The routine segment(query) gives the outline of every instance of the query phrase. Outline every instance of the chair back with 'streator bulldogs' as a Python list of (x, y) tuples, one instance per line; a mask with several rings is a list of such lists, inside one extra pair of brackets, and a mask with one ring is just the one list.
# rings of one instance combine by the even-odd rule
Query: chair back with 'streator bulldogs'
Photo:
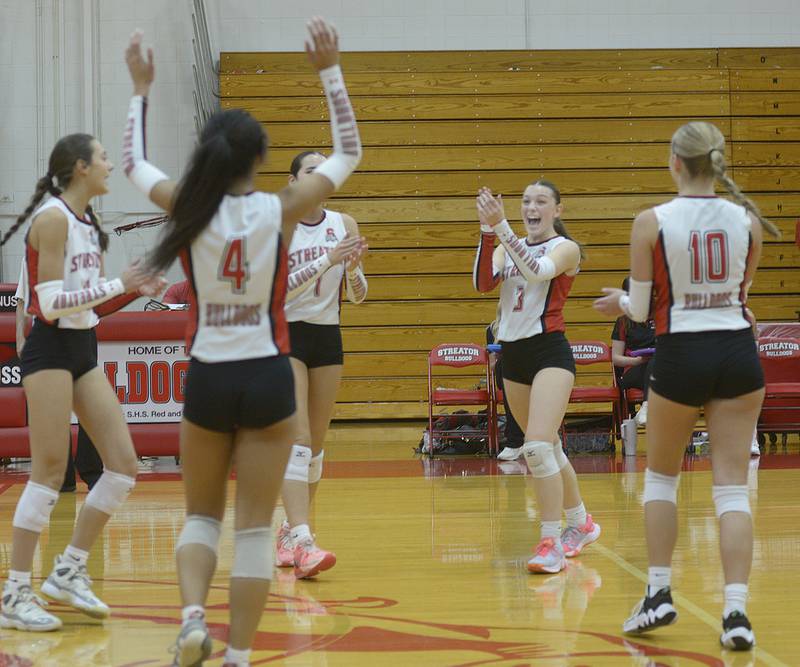
[[(432, 349), (428, 356), (428, 433), (432, 444), (434, 438), (445, 439), (465, 437), (465, 430), (460, 428), (457, 432), (449, 430), (434, 430), (434, 406), (483, 406), (486, 410), (488, 423), (492, 424), (492, 409), (490, 397), (491, 386), (489, 376), (488, 356), (485, 346), (470, 343), (440, 344)], [(467, 389), (435, 386), (449, 376), (443, 373), (434, 375), (434, 369), (444, 367), (456, 369), (464, 369), (473, 366), (480, 366), (486, 383), (484, 387)], [(490, 451), (495, 447), (492, 435), (493, 428), (489, 428), (467, 434), (473, 437), (487, 437)], [(459, 378), (459, 384), (464, 384), (464, 378)], [(433, 455), (433, 446), (429, 451)]]

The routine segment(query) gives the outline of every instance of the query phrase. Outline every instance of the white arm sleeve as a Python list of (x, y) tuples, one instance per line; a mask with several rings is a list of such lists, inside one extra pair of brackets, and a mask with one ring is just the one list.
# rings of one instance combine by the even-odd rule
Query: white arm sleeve
[(328, 104), (333, 144), (333, 152), (327, 160), (315, 169), (315, 173), (322, 174), (332, 182), (336, 189), (340, 188), (359, 163), (362, 155), (362, 150), (358, 128), (339, 65), (335, 65), (319, 72)]
[(535, 258), (532, 252), (523, 241), (516, 236), (507, 221), (503, 220), (493, 228), (495, 232), (517, 268), (528, 282), (540, 282), (551, 280), (556, 275), (556, 268), (554, 262), (548, 257)]
[(147, 101), (145, 97), (137, 95), (131, 98), (124, 136), (123, 145), (123, 166), (126, 175), (136, 187), (148, 197), (153, 187), (161, 181), (168, 180), (168, 176), (146, 160), (145, 119), (146, 119)]
[(646, 321), (650, 312), (651, 302), (652, 281), (638, 281), (630, 278), (629, 284), (630, 288), (629, 294), (624, 294), (620, 296), (619, 304), (622, 309), (630, 319), (638, 322), (642, 322)]
[(105, 281), (84, 289), (66, 292), (63, 288), (63, 280), (55, 280), (37, 284), (35, 288), (38, 298), (41, 311), (47, 320), (52, 321), (61, 317), (91, 309), (117, 296), (125, 293), (125, 289), (121, 279), (117, 278), (111, 281)]
[(286, 299), (289, 300), (303, 293), (313, 284), (314, 280), (321, 276), (331, 265), (330, 258), (325, 254), (306, 266), (289, 274), (287, 281), (287, 288)]
[(360, 304), (366, 299), (368, 287), (366, 278), (360, 267), (352, 271), (347, 270), (346, 273), (345, 287), (348, 300), (355, 304)]

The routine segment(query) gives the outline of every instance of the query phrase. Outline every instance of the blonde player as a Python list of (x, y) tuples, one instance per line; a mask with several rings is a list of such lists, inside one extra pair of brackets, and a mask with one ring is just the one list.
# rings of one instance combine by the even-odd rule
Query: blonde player
[[(564, 334), (563, 308), (581, 260), (581, 248), (568, 235), (560, 216), (563, 208), (559, 190), (551, 182), (540, 180), (526, 187), (522, 197), (521, 212), (527, 234), (525, 238), (517, 238), (506, 220), (501, 196), (494, 197), (488, 188), (482, 188), (476, 198), (481, 230), (481, 237), (474, 269), (474, 285), (480, 291), (489, 291), (501, 283), (500, 306), (502, 313), (497, 337), (502, 346), (504, 387), (513, 416), (525, 429), (525, 441), (522, 450), (532, 474), (541, 515), (540, 540), (528, 565), (529, 571), (536, 573), (557, 573), (566, 566), (566, 557), (577, 556), (584, 547), (599, 538), (600, 528), (587, 513), (581, 498), (574, 470), (564, 452), (557, 434), (565, 413), (575, 378), (575, 365), (570, 346)], [(561, 532), (561, 508), (566, 507), (567, 528)], [(494, 250), (496, 238), (502, 244)]]
[[(343, 353), (340, 326), (340, 307), (342, 287), (351, 303), (362, 303), (367, 296), (367, 283), (359, 262), (367, 248), (354, 219), (348, 215), (326, 209), (320, 205), (297, 224), (288, 253), (289, 270), (286, 312), (289, 328), (299, 430), (289, 458), (282, 493), (287, 519), (282, 525), (277, 539), (277, 564), (281, 567), (293, 567), (297, 578), (308, 578), (332, 567), (336, 561), (335, 554), (317, 547), (310, 525), (310, 507), (322, 473), (324, 452), (323, 447), (342, 373)], [(307, 151), (297, 155), (291, 163), (289, 183), (300, 183), (312, 175), (326, 158), (317, 151)]]
[[(625, 633), (640, 634), (675, 622), (678, 615), (671, 598), (671, 559), (677, 537), (677, 490), (684, 449), (703, 406), (711, 442), (713, 479), (712, 495), (720, 527), (720, 548), (725, 582), (721, 642), (726, 649), (749, 650), (756, 642), (745, 610), (753, 545), (753, 534), (747, 483), (751, 439), (764, 395), (764, 380), (753, 337), (753, 331), (745, 313), (747, 293), (757, 268), (762, 246), (762, 227), (778, 236), (777, 230), (726, 174), (724, 136), (711, 123), (691, 122), (679, 128), (672, 137), (669, 166), (679, 196), (667, 203), (640, 213), (634, 221), (631, 237), (631, 292), (607, 288), (595, 306), (603, 314), (617, 316), (624, 313), (638, 322), (646, 319), (655, 289), (656, 350), (650, 386), (647, 429), (648, 465), (645, 475), (644, 500), (649, 567), (647, 592), (623, 625)], [(715, 181), (721, 182), (736, 203), (715, 196)]]
[(86, 498), (71, 539), (41, 589), (45, 596), (69, 605), (94, 618), (106, 618), (110, 608), (93, 593), (86, 565), (90, 549), (113, 512), (123, 503), (135, 485), (137, 463), (132, 441), (116, 396), (97, 364), (97, 343), (94, 328), (103, 314), (109, 314), (142, 294), (153, 296), (164, 288), (160, 277), (151, 278), (137, 265), (126, 270), (120, 279), (105, 280), (102, 256), (109, 242), (89, 204), (91, 198), (108, 193), (107, 180), (113, 168), (102, 145), (89, 134), (73, 134), (58, 140), (50, 155), (47, 174), (39, 180), (30, 204), (1, 241), (3, 245), (30, 216), (32, 223), (26, 235), (24, 272), (28, 277), (27, 294), (22, 298), (35, 321), (22, 350), (21, 367), (28, 407), (30, 428), (31, 474), (16, 507), (13, 522), (11, 563), (1, 600), (0, 627), (31, 631), (46, 631), (61, 628), (61, 619), (43, 609), (31, 586), (32, 561), (41, 530), (46, 526), (62, 485), (68, 452), (64, 445), (70, 439), (70, 415), (73, 409), (102, 456), (104, 471)]
[(125, 138), (125, 170), (132, 182), (155, 203), (170, 213), (171, 221), (150, 262), (161, 269), (180, 257), (190, 285), (190, 326), (187, 335), (191, 358), (179, 441), (188, 516), (177, 545), (177, 567), (183, 607), (183, 624), (175, 646), (177, 666), (201, 664), (211, 653), (212, 642), (206, 626), (204, 606), (214, 572), (230, 467), (237, 471), (234, 553), (230, 585), (230, 631), (224, 663), (230, 667), (248, 666), (251, 647), (267, 597), (274, 564), (271, 519), (295, 433), (294, 381), (289, 360), (289, 339), (284, 307), (288, 274), (286, 242), (298, 222), (341, 186), (360, 160), (361, 148), (357, 127), (340, 70), (337, 33), (319, 17), (311, 20), (306, 51), (313, 67), (319, 72), (329, 105), (334, 149), (331, 157), (312, 174), (274, 194), (253, 191), (256, 174), (266, 157), (268, 141), (258, 121), (241, 109), (215, 113), (205, 125), (182, 180), (178, 185), (145, 159), (145, 101), (154, 76), (152, 53), (142, 57), (140, 32), (133, 36), (126, 55), (134, 86)]

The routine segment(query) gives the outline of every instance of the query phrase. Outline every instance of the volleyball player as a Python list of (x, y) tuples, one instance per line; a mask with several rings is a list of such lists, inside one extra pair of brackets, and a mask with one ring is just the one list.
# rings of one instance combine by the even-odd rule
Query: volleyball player
[[(672, 137), (669, 167), (679, 195), (667, 203), (638, 214), (631, 232), (631, 292), (604, 288), (606, 295), (595, 303), (598, 310), (607, 315), (626, 314), (637, 322), (646, 319), (655, 289), (656, 350), (650, 386), (647, 429), (648, 465), (645, 475), (644, 506), (649, 565), (648, 584), (644, 597), (623, 625), (624, 632), (637, 635), (675, 622), (677, 615), (671, 596), (671, 559), (677, 537), (677, 489), (684, 450), (703, 406), (710, 438), (713, 478), (712, 495), (720, 528), (720, 547), (725, 583), (721, 644), (730, 649), (750, 649), (756, 642), (746, 611), (749, 574), (752, 560), (753, 534), (747, 483), (751, 438), (764, 395), (764, 379), (745, 309), (747, 293), (757, 268), (762, 246), (762, 226), (777, 237), (778, 233), (726, 173), (724, 137), (717, 127), (707, 122), (691, 122), (679, 128)], [(715, 180), (722, 184), (736, 203), (715, 196)]]
[[(517, 238), (506, 219), (501, 195), (494, 197), (490, 189), (485, 187), (478, 192), (477, 205), (481, 234), (474, 270), (474, 285), (481, 292), (489, 291), (501, 283), (500, 308), (502, 313), (498, 333), (503, 360), (502, 372), (506, 395), (514, 417), (525, 430), (523, 453), (532, 475), (541, 516), (540, 539), (527, 570), (536, 573), (557, 573), (566, 566), (565, 557), (577, 556), (583, 548), (600, 537), (600, 528), (587, 513), (581, 498), (574, 470), (564, 452), (557, 434), (564, 417), (575, 378), (574, 358), (564, 332), (563, 308), (581, 260), (581, 248), (569, 236), (560, 217), (563, 208), (559, 190), (551, 182), (540, 180), (527, 186), (522, 197), (521, 210), (526, 232), (526, 238)], [(563, 533), (561, 527), (561, 507), (565, 507), (567, 526)], [(502, 244), (495, 250), (495, 238)]]
[[(323, 447), (342, 374), (343, 354), (340, 326), (340, 303), (343, 283), (348, 300), (354, 303), (363, 303), (367, 293), (367, 282), (359, 263), (367, 245), (360, 235), (356, 221), (349, 215), (326, 209), (320, 205), (297, 224), (288, 252), (288, 288), (285, 312), (289, 325), (292, 370), (294, 374), (298, 424), (298, 434), (290, 455), (282, 490), (283, 502), (287, 517), (279, 532), (277, 542), (277, 564), (281, 567), (293, 567), (297, 578), (308, 578), (332, 567), (337, 560), (334, 553), (318, 548), (310, 527), (310, 507), (322, 474), (324, 452)], [(291, 163), (289, 182), (296, 183), (308, 178), (326, 159), (320, 152), (306, 151), (297, 155)]]
[[(60, 492), (74, 492), (76, 488), (76, 468), (90, 491), (103, 473), (103, 464), (101, 458), (82, 425), (78, 422), (77, 449), (74, 458), (72, 451), (72, 438), (70, 434), (67, 440), (67, 465)], [(26, 315), (25, 299), (28, 294), (28, 285), (26, 264), (23, 260), (20, 267), (20, 273), (15, 297), (16, 301), (15, 325), (17, 355), (21, 358), (25, 342), (27, 327), (31, 325), (29, 319)]]
[(91, 198), (108, 193), (107, 182), (113, 168), (101, 143), (88, 134), (71, 134), (59, 140), (50, 154), (47, 174), (38, 181), (31, 202), (0, 242), (1, 247), (29, 218), (33, 218), (25, 239), (25, 271), (28, 277), (27, 312), (36, 319), (22, 349), (21, 369), (28, 406), (31, 474), (17, 504), (13, 520), (11, 563), (3, 590), (0, 627), (31, 631), (46, 631), (61, 628), (62, 620), (43, 609), (43, 601), (33, 593), (31, 582), (32, 561), (40, 533), (47, 524), (64, 478), (71, 411), (75, 412), (103, 458), (104, 471), (87, 496), (70, 541), (41, 588), (43, 595), (71, 606), (95, 618), (106, 618), (110, 608), (93, 593), (86, 565), (90, 549), (113, 512), (122, 504), (134, 487), (138, 462), (120, 405), (103, 372), (97, 366), (97, 344), (94, 329), (102, 315), (118, 309), (141, 294), (151, 296), (163, 289), (161, 277), (152, 278), (139, 266), (133, 265), (118, 278), (110, 281), (104, 277), (103, 257), (108, 241), (90, 205)]
[(149, 263), (156, 268), (167, 268), (179, 255), (190, 284), (190, 322), (187, 335), (191, 358), (179, 441), (188, 516), (177, 544), (177, 568), (183, 606), (182, 627), (175, 646), (175, 665), (198, 665), (211, 654), (211, 639), (205, 623), (204, 607), (215, 566), (230, 467), (235, 464), (237, 474), (234, 549), (230, 586), (230, 628), (225, 665), (248, 666), (251, 647), (267, 597), (274, 564), (271, 519), (296, 431), (294, 385), (289, 359), (289, 336), (284, 310), (287, 276), (287, 254), (284, 240), (292, 236), (297, 221), (309, 215), (342, 184), (360, 161), (361, 144), (339, 65), (338, 34), (319, 17), (309, 22), (308, 58), (320, 75), (329, 105), (334, 149), (331, 157), (307, 176), (273, 194), (254, 191), (257, 171), (266, 158), (267, 139), (258, 121), (241, 109), (215, 113), (206, 124), (180, 184), (175, 183), (145, 159), (145, 101), (154, 76), (152, 52), (143, 58), (140, 32), (133, 35), (126, 56), (134, 85), (125, 139), (125, 170), (132, 182), (156, 204), (169, 212), (171, 220)]

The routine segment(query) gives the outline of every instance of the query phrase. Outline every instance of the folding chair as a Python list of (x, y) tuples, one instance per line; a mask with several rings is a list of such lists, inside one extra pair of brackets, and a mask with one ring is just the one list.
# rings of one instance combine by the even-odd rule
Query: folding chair
[[(610, 347), (606, 343), (601, 341), (588, 340), (571, 342), (571, 346), (576, 365), (585, 366), (596, 364), (601, 364), (611, 368), (611, 384), (596, 386), (577, 386), (573, 387), (570, 397), (569, 403), (611, 403), (612, 430), (611, 435), (620, 438), (620, 393), (614, 377)], [(562, 425), (562, 440), (564, 434)]]
[[(484, 346), (470, 344), (441, 344), (431, 350), (428, 357), (428, 392), (429, 418), (428, 431), (431, 445), (429, 454), (433, 456), (433, 439), (450, 440), (465, 437), (487, 437), (491, 453), (496, 449), (493, 433), (493, 408), (491, 402), (491, 385), (487, 352)], [(487, 428), (434, 429), (434, 406), (475, 406), (485, 406), (487, 419)], [(469, 389), (434, 387), (434, 376), (433, 371), (435, 367), (466, 368), (472, 366), (482, 366), (486, 384), (485, 388)], [(444, 375), (440, 374), (435, 378), (437, 382), (443, 379)]]
[(759, 355), (764, 372), (766, 385), (765, 396), (757, 427), (758, 432), (782, 433), (785, 446), (787, 433), (800, 431), (800, 339), (784, 337), (764, 337), (758, 339)]

